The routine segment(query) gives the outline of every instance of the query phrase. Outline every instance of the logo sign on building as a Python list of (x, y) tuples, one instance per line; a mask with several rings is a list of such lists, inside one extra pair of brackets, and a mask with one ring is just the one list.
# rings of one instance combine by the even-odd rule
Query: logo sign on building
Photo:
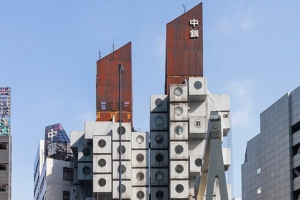
[(10, 135), (10, 120), (11, 114), (10, 101), (11, 103), (10, 96), (11, 91), (9, 87), (0, 87), (0, 136)]
[(55, 124), (53, 125), (47, 126), (45, 129), (45, 146), (46, 152), (45, 150), (46, 157), (50, 157), (51, 158), (61, 160), (70, 160), (71, 156), (70, 141), (66, 133), (61, 124)]
[(197, 25), (198, 27), (199, 21), (195, 19), (191, 19), (193, 20), (190, 20), (189, 25), (193, 27), (192, 28), (194, 29), (190, 30), (190, 38), (198, 38), (199, 36), (199, 31), (196, 29), (195, 28)]

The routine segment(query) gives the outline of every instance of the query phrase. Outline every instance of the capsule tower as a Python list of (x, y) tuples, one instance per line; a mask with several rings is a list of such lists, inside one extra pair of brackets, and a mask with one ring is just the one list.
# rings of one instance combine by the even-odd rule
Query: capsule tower
[[(217, 118), (222, 118), (222, 126), (219, 127), (223, 134), (221, 140), (227, 135), (230, 128), (230, 102), (229, 95), (211, 94), (207, 89), (207, 80), (203, 75), (203, 34), (202, 11), (202, 2), (182, 15), (167, 24), (166, 29), (166, 55), (165, 78), (165, 95), (152, 95), (150, 99), (150, 173), (151, 180), (150, 187), (150, 198), (154, 200), (183, 199), (197, 199), (202, 200), (205, 198), (197, 198), (197, 194), (201, 184), (209, 182), (208, 176), (202, 176), (203, 165), (205, 158), (205, 153), (208, 149), (207, 141), (210, 139), (211, 113), (217, 112)], [(230, 149), (222, 149), (220, 153), (219, 165), (227, 171), (230, 164)], [(216, 169), (208, 169), (213, 178), (213, 199), (220, 199), (218, 180), (218, 175), (212, 175)], [(207, 188), (212, 187), (207, 184)]]

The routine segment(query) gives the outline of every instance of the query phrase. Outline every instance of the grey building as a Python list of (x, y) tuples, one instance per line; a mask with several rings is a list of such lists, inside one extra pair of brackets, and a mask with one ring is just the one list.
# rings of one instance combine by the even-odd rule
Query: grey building
[(242, 195), (243, 200), (257, 199), (272, 200), (295, 200), (300, 198), (300, 148), (300, 86), (293, 91), (286, 94), (278, 100), (263, 112), (260, 114), (260, 133), (250, 140), (247, 145), (244, 164), (242, 164)]
[(12, 158), (11, 160), (12, 146), (12, 138), (10, 134), (10, 123), (11, 111), (10, 107), (11, 89), (8, 87), (0, 87), (0, 199), (3, 200), (10, 200), (11, 198), (11, 164)]

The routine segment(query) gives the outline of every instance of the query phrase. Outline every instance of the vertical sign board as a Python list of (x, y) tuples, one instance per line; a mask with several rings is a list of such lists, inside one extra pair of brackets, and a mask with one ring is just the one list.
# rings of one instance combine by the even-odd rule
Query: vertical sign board
[(46, 126), (45, 131), (45, 157), (48, 157), (59, 160), (70, 160), (71, 156), (70, 141), (65, 131), (60, 123), (52, 125)]
[(8, 87), (0, 87), (0, 136), (10, 135), (10, 126), (11, 110), (10, 106), (11, 100), (11, 95), (10, 97), (11, 89)]

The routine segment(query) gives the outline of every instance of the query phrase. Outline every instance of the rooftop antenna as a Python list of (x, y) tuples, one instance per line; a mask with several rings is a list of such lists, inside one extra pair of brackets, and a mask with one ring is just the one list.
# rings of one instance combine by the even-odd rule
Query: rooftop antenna
[(184, 14), (186, 11), (186, 4), (182, 4), (184, 10)]
[(99, 61), (101, 59), (101, 55), (100, 46), (99, 49)]
[(114, 50), (114, 37), (113, 40), (113, 47), (112, 45), (113, 48), (113, 52)]

